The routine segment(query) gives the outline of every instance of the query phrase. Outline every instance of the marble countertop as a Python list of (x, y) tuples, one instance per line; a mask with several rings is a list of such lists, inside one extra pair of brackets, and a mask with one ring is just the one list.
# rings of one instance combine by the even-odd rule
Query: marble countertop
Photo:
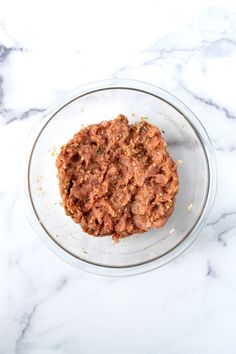
[[(42, 1), (38, 2), (3, 0), (0, 13), (0, 159), (1, 163), (0, 184), (0, 354), (72, 353), (87, 354), (134, 353), (157, 354), (217, 353), (232, 354), (236, 352), (236, 156), (236, 106), (235, 93), (236, 71), (236, 5), (231, 1), (158, 1), (153, 0), (137, 1)], [(49, 104), (62, 94), (84, 83), (105, 78), (131, 78), (150, 82), (166, 89), (182, 99), (197, 115), (207, 130), (215, 148), (218, 171), (218, 188), (216, 201), (207, 225), (194, 245), (181, 256), (166, 266), (146, 274), (127, 278), (107, 278), (83, 273), (60, 260), (45, 247), (31, 228), (26, 218), (23, 203), (20, 163), (25, 142), (32, 127)]]

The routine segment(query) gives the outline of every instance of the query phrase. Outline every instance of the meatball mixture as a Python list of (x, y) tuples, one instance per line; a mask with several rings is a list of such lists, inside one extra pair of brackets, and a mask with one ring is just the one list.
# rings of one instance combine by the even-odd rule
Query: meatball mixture
[(86, 233), (95, 236), (113, 235), (114, 238), (120, 238), (137, 233), (142, 233), (152, 228), (160, 228), (165, 224), (173, 211), (175, 199), (179, 184), (176, 165), (167, 151), (165, 142), (158, 128), (150, 124), (143, 118), (138, 124), (129, 124), (125, 116), (119, 115), (116, 119), (88, 126), (80, 130), (67, 144), (62, 147), (56, 162), (58, 170), (59, 185), (64, 207), (66, 214), (72, 217), (75, 222), (79, 224)]

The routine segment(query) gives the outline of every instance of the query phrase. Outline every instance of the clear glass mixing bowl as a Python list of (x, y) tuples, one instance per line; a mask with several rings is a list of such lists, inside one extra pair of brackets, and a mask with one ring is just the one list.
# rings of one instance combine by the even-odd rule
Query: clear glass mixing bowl
[[(196, 116), (178, 99), (166, 91), (150, 84), (137, 81), (115, 79), (96, 82), (80, 87), (59, 100), (45, 112), (41, 120), (37, 125), (31, 135), (29, 143), (26, 171), (26, 197), (29, 220), (38, 233), (58, 256), (81, 269), (99, 274), (120, 276), (141, 273), (159, 267), (173, 259), (187, 248), (193, 241), (205, 223), (209, 211), (213, 202), (216, 188), (216, 172), (213, 151), (208, 135)], [(167, 143), (169, 152), (177, 164), (180, 184), (174, 211), (167, 223), (163, 228), (125, 238), (115, 244), (111, 237), (92, 237), (83, 232), (79, 225), (74, 223), (72, 219), (64, 214), (64, 210), (60, 203), (60, 198), (55, 160), (61, 145), (65, 144), (82, 126), (114, 118), (120, 113), (126, 115), (130, 122), (136, 122), (140, 116), (148, 117), (149, 122), (159, 127), (162, 131)]]

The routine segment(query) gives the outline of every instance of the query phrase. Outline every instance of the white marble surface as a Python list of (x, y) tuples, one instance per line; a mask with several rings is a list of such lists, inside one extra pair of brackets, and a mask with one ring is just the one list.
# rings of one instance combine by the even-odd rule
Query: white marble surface
[[(0, 216), (0, 353), (34, 354), (63, 353), (87, 354), (134, 353), (168, 353), (172, 354), (203, 353), (217, 353), (232, 354), (236, 352), (236, 145), (236, 106), (235, 93), (236, 71), (236, 6), (233, 1), (143, 1), (23, 1), (2, 0), (0, 14)], [(197, 241), (185, 254), (166, 266), (150, 273), (134, 277), (117, 279), (100, 277), (80, 272), (53, 255), (37, 237), (26, 220), (22, 197), (22, 182), (20, 178), (23, 146), (30, 130), (44, 109), (61, 94), (83, 83), (112, 77), (140, 79), (165, 88), (179, 97), (196, 113), (206, 128), (214, 144), (219, 174), (219, 182), (216, 202), (207, 225)]]

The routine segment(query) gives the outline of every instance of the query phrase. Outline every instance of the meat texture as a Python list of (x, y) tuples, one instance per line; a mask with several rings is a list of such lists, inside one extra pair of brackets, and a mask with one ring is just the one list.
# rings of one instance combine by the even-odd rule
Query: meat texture
[(72, 217), (75, 222), (80, 224), (83, 230), (90, 235), (97, 236), (113, 235), (114, 238), (121, 238), (136, 233), (141, 233), (153, 228), (159, 228), (163, 226), (172, 213), (179, 184), (176, 165), (167, 151), (165, 142), (158, 128), (143, 120), (136, 124), (129, 125), (126, 116), (119, 115), (116, 119), (88, 126), (80, 130), (67, 144), (62, 147), (56, 162), (58, 170), (59, 185), (64, 207), (66, 214)]

